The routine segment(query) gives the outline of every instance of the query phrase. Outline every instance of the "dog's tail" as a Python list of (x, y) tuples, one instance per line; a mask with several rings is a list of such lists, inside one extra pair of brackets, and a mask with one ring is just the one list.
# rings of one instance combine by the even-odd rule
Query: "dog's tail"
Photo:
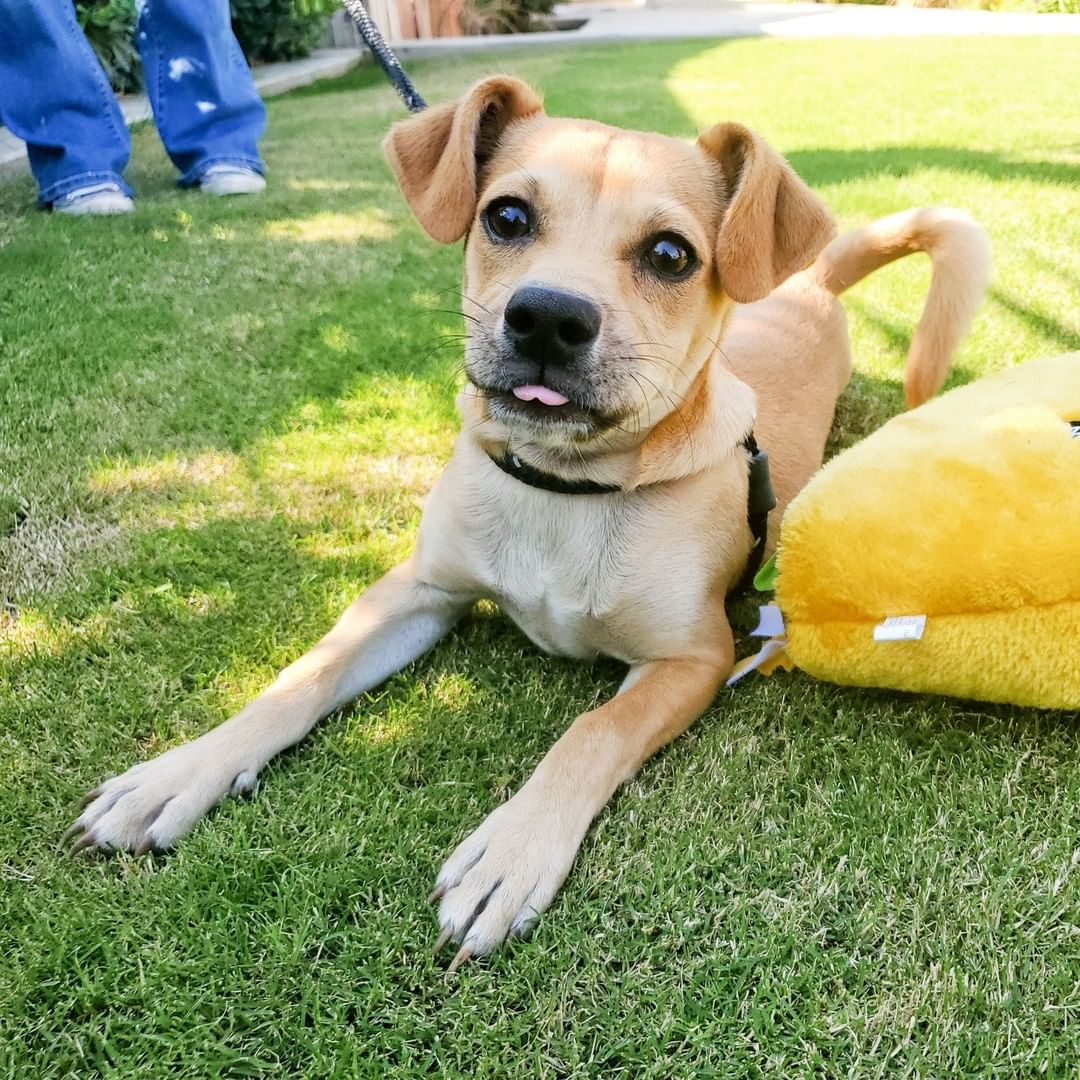
[(968, 327), (987, 287), (990, 269), (990, 246), (985, 230), (962, 211), (942, 207), (914, 209), (894, 214), (834, 239), (817, 258), (810, 271), (822, 285), (837, 296), (875, 270), (903, 256), (920, 251), (929, 255), (932, 265), (932, 279), (924, 310), (909, 348), (905, 377), (905, 398), (910, 408), (922, 403), (940, 388), (947, 374), (951, 355)]

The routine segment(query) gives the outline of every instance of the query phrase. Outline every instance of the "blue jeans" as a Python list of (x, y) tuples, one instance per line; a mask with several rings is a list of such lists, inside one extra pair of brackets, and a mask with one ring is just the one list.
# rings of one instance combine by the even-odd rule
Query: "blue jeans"
[[(76, 188), (111, 180), (131, 195), (121, 176), (130, 156), (130, 139), (123, 117), (101, 66), (78, 25), (72, 0), (0, 0), (0, 122), (25, 142), (42, 204), (49, 204)], [(265, 125), (265, 109), (231, 28), (228, 0), (143, 0), (135, 34), (155, 121), (167, 152), (181, 174), (180, 185), (194, 185), (213, 164), (234, 164), (265, 171), (256, 146)]]

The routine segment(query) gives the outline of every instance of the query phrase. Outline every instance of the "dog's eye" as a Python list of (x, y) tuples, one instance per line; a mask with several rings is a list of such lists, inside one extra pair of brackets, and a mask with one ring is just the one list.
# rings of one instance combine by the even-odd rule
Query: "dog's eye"
[(496, 239), (507, 241), (517, 240), (529, 235), (532, 230), (532, 219), (529, 206), (520, 199), (507, 197), (495, 200), (488, 207), (485, 213), (485, 218), (489, 233)]
[(695, 257), (687, 242), (675, 234), (660, 234), (647, 242), (645, 258), (654, 271), (661, 276), (671, 278), (681, 278), (695, 265)]

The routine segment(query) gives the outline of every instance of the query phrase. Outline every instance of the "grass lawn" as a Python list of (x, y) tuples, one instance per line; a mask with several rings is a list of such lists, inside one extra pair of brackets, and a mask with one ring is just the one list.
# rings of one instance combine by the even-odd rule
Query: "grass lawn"
[[(538, 654), (502, 617), (482, 610), (433, 653), (267, 768), (256, 799), (226, 802), (168, 857), (69, 860), (57, 845), (78, 797), (98, 780), (222, 721), (316, 639), (351, 597), (409, 550), (422, 496), (450, 451), (460, 356), (455, 294), (460, 254), (423, 239), (393, 186), (377, 146), (400, 103), (369, 70), (271, 102), (265, 153), (273, 179), (265, 198), (220, 202), (180, 191), (151, 128), (135, 135), (136, 214), (122, 220), (69, 220), (33, 212), (29, 179), (0, 186), (0, 819), (0, 1076), (409, 1076), (1066, 1076), (1080, 1061), (1080, 732), (1076, 717), (823, 685), (799, 675), (743, 682), (621, 792), (588, 836), (573, 874), (532, 938), (448, 978), (428, 953), (437, 926), (425, 900), (442, 857), (520, 783), (572, 717), (614, 690), (615, 665), (587, 668)], [(953, 370), (952, 382), (1080, 345), (1080, 98), (1074, 92), (1078, 50), (1069, 40), (952, 40), (672, 43), (539, 51), (416, 63), (416, 81), (431, 100), (448, 99), (486, 71), (511, 69), (544, 89), (550, 110), (687, 136), (718, 118), (738, 118), (767, 134), (850, 227), (909, 205), (945, 202), (971, 209), (992, 232), (996, 281)], [(851, 443), (900, 409), (903, 353), (928, 285), (927, 261), (912, 259), (881, 272), (848, 295), (858, 372), (841, 405), (834, 445)]]

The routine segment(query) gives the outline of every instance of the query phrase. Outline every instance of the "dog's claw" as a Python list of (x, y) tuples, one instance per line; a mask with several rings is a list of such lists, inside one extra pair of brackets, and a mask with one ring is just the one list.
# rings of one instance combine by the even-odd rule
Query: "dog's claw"
[(65, 844), (74, 837), (85, 831), (85, 826), (77, 821), (68, 828), (61, 837), (61, 844)]
[(152, 840), (148, 837), (139, 843), (139, 845), (132, 850), (132, 858), (139, 858), (147, 854), (152, 849), (153, 845)]
[(96, 844), (96, 840), (92, 833), (86, 833), (72, 845), (69, 853), (74, 856), (81, 851), (94, 846)]
[(452, 937), (453, 933), (452, 929), (448, 928), (442, 931), (437, 939), (432, 951), (432, 955), (435, 956), (439, 954)]
[(468, 945), (463, 945), (448, 966), (448, 972), (453, 973), (472, 956), (472, 948)]
[(101, 795), (102, 787), (97, 787), (84, 795), (79, 801), (77, 805), (77, 810), (82, 810)]
[(439, 885), (430, 893), (427, 899), (427, 903), (431, 904), (441, 900), (446, 890), (445, 886)]

